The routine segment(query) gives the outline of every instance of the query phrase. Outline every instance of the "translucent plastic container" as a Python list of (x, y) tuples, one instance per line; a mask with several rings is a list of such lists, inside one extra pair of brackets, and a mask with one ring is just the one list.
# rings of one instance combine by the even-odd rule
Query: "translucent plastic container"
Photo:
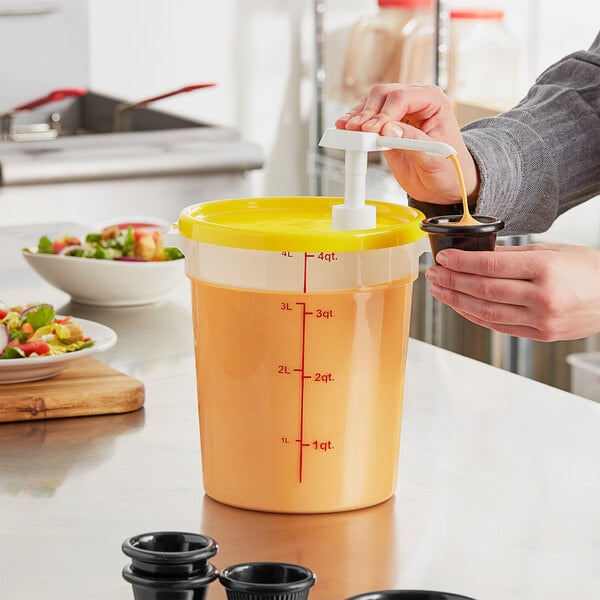
[(435, 53), (435, 19), (431, 10), (424, 10), (417, 13), (404, 27), (402, 31), (402, 50), (399, 70), (395, 78), (399, 83), (420, 85), (433, 84), (435, 79), (434, 71)]
[[(374, 84), (399, 81), (402, 67), (403, 46), (405, 33), (404, 29), (415, 17), (425, 14), (432, 16), (433, 0), (378, 0), (379, 11), (375, 14), (363, 17), (352, 28), (348, 42), (344, 66), (343, 83), (346, 98), (352, 102), (359, 100), (366, 95)], [(422, 45), (417, 45), (416, 43), (411, 45), (411, 52), (414, 60)], [(422, 63), (420, 56), (416, 64), (417, 71)]]
[(451, 10), (450, 15), (450, 39), (448, 95), (454, 102), (480, 105), (505, 109), (512, 105), (517, 98), (518, 78), (518, 50), (515, 42), (504, 25), (504, 11), (492, 9), (470, 9), (466, 10)]
[(576, 353), (568, 355), (566, 359), (571, 367), (571, 392), (600, 403), (600, 352), (588, 352), (586, 353)]
[(214, 499), (238, 507), (273, 512), (306, 513), (343, 511), (378, 504), (393, 495), (397, 473), (404, 383), (413, 279), (417, 278), (423, 245), (419, 222), (424, 216), (413, 208), (377, 202), (377, 227), (369, 230), (331, 231), (331, 207), (342, 200), (333, 197), (251, 198), (209, 202), (186, 208), (179, 216), (179, 230), (187, 275), (191, 279), (203, 479), (205, 492)]

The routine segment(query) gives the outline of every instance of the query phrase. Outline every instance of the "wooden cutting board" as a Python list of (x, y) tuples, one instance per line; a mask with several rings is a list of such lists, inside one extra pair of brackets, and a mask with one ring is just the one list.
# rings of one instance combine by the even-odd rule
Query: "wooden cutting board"
[(143, 406), (145, 397), (144, 383), (91, 357), (78, 360), (54, 377), (44, 380), (24, 383), (0, 385), (0, 422), (6, 422), (130, 412)]

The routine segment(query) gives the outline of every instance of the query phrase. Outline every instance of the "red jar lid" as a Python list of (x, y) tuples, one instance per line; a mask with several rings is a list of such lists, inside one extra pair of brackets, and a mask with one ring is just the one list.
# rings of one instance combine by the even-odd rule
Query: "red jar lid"
[(450, 19), (471, 19), (494, 20), (502, 20), (504, 16), (504, 11), (495, 9), (455, 9), (450, 11)]
[(435, 0), (378, 0), (379, 7), (386, 8), (393, 8), (414, 9), (429, 8), (433, 6)]

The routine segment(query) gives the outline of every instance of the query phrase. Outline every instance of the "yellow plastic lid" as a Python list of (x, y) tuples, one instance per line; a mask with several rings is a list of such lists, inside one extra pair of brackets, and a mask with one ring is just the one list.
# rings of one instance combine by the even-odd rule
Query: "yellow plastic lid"
[(425, 236), (419, 226), (424, 217), (420, 211), (406, 206), (374, 201), (366, 201), (377, 206), (377, 227), (373, 229), (350, 231), (331, 231), (331, 210), (333, 205), (343, 203), (343, 199), (334, 197), (277, 197), (243, 198), (204, 202), (186, 208), (180, 213), (178, 225), (180, 234), (189, 239), (214, 245), (263, 250), (280, 251), (353, 251), (383, 248), (413, 243)]

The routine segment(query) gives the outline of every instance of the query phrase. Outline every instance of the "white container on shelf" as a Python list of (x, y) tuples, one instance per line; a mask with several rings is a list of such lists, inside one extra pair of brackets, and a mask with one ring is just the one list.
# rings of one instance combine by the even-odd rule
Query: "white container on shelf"
[(411, 20), (407, 22), (402, 31), (402, 50), (399, 70), (395, 78), (399, 83), (420, 85), (433, 84), (435, 80), (434, 66), (435, 62), (435, 48), (436, 32), (435, 17), (432, 10), (421, 10), (415, 14)]
[(352, 104), (366, 95), (372, 86), (380, 83), (400, 81), (404, 39), (406, 34), (405, 27), (415, 18), (424, 14), (432, 17), (433, 0), (378, 0), (379, 10), (374, 14), (365, 16), (356, 22), (351, 30), (346, 52), (343, 73), (343, 84), (344, 96)]
[(566, 359), (571, 367), (571, 392), (600, 403), (600, 352), (582, 352), (568, 355)]
[(450, 11), (450, 26), (449, 73), (448, 94), (455, 103), (463, 103), (504, 110), (515, 104), (518, 91), (518, 49), (504, 22), (504, 12), (500, 9), (476, 9), (454, 10)]

